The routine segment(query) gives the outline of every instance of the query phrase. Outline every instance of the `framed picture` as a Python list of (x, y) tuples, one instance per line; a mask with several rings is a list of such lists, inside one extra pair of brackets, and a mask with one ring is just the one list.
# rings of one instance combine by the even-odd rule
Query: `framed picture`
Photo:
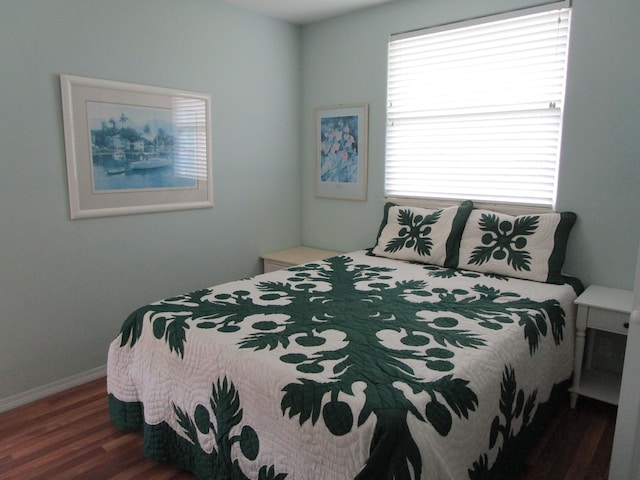
[(321, 107), (316, 110), (316, 141), (315, 192), (317, 197), (357, 200), (366, 200), (367, 188), (367, 156), (368, 134), (368, 104), (330, 107)]
[(213, 196), (211, 164), (210, 96), (206, 94), (61, 74), (61, 89), (71, 219), (213, 207)]

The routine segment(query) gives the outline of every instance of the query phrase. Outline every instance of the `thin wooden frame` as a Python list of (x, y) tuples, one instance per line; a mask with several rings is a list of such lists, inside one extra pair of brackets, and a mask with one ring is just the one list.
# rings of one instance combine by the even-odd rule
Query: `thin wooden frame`
[(60, 74), (70, 209), (70, 218), (75, 219), (201, 208), (213, 207), (212, 173), (211, 168), (210, 98), (209, 94)]

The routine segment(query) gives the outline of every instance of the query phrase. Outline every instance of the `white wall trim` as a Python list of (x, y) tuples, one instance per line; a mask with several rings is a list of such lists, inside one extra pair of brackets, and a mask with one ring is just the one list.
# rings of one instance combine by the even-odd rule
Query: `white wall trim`
[(7, 411), (34, 401), (88, 382), (106, 376), (108, 366), (104, 365), (99, 367), (38, 387), (6, 398), (0, 399), (0, 413)]

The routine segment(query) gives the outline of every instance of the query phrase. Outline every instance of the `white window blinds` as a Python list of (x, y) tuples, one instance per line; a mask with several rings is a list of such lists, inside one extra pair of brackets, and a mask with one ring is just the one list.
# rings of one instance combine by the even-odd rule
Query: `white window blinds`
[(207, 107), (205, 101), (201, 99), (184, 97), (174, 97), (173, 102), (173, 121), (176, 129), (174, 150), (175, 154), (174, 165), (176, 175), (190, 178), (201, 179), (207, 179), (207, 134), (206, 127)]
[(555, 201), (565, 80), (570, 10), (563, 9), (491, 18), (393, 36), (389, 40), (385, 192), (386, 196), (448, 199), (470, 199), (490, 202), (553, 206)]

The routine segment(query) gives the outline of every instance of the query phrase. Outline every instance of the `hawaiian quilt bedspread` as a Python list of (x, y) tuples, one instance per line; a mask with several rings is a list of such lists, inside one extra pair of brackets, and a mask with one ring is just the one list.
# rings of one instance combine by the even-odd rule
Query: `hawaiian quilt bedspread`
[(111, 418), (120, 429), (143, 429), (145, 455), (172, 462), (196, 473), (199, 478), (226, 479), (444, 479), (483, 478), (512, 439), (528, 426), (540, 405), (548, 399), (553, 386), (569, 378), (572, 368), (575, 291), (570, 287), (376, 257), (361, 251), (200, 290), (144, 306), (130, 315), (109, 350), (108, 383)]

